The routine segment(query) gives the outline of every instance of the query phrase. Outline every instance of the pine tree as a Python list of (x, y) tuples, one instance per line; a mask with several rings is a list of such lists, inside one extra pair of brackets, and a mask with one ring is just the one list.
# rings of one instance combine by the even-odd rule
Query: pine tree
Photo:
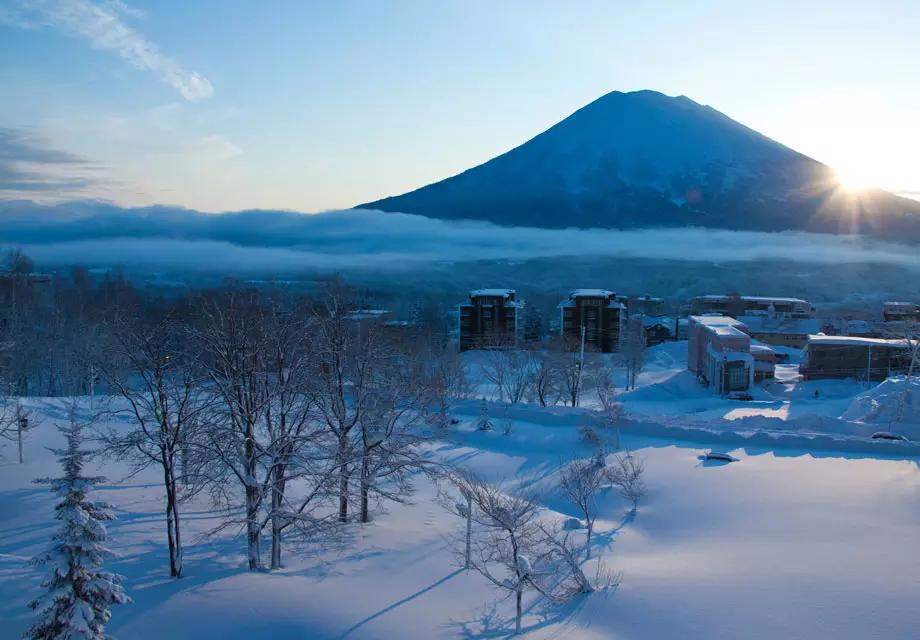
[(82, 442), (82, 428), (71, 409), (69, 425), (59, 428), (67, 440), (67, 449), (55, 450), (64, 472), (62, 477), (35, 481), (47, 485), (62, 499), (55, 507), (55, 518), (61, 523), (58, 532), (53, 536), (50, 548), (33, 559), (32, 564), (49, 567), (49, 575), (42, 585), (48, 592), (29, 603), (30, 608), (39, 611), (39, 619), (23, 637), (34, 640), (102, 640), (108, 638), (103, 628), (112, 616), (108, 605), (124, 603), (130, 600), (121, 585), (122, 576), (100, 570), (103, 561), (115, 555), (106, 547), (107, 532), (103, 522), (114, 519), (109, 504), (87, 500), (87, 492), (105, 479), (83, 476), (86, 452), (80, 449)]
[(489, 416), (488, 406), (485, 398), (481, 398), (480, 415), (477, 425), (477, 429), (481, 431), (489, 431), (492, 429), (492, 425)]

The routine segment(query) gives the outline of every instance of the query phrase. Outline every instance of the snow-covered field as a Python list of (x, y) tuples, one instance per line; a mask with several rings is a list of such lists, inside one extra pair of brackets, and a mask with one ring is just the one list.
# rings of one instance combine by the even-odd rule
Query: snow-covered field
[[(648, 492), (633, 519), (618, 494), (604, 494), (596, 530), (606, 567), (622, 573), (622, 585), (555, 606), (529, 599), (524, 622), (525, 633), (532, 638), (749, 638), (916, 639), (920, 596), (920, 471), (918, 457), (781, 448), (727, 447), (739, 461), (722, 466), (703, 465), (697, 457), (706, 446), (684, 438), (669, 440), (644, 437), (638, 428), (625, 430), (621, 442), (646, 459)], [(186, 578), (168, 579), (159, 479), (153, 471), (128, 478), (126, 468), (107, 462), (100, 471), (111, 479), (97, 494), (116, 505), (119, 519), (109, 528), (119, 557), (111, 566), (126, 577), (126, 587), (135, 602), (115, 607), (108, 631), (120, 638), (247, 638), (505, 638), (513, 629), (513, 603), (492, 590), (481, 577), (458, 570), (444, 538), (462, 524), (434, 502), (435, 487), (420, 477), (412, 503), (376, 513), (371, 525), (354, 525), (339, 549), (288, 551), (286, 568), (276, 573), (248, 573), (243, 541), (228, 532), (214, 538), (201, 537), (216, 521), (205, 499), (186, 505)], [(43, 547), (53, 529), (51, 493), (30, 480), (58, 473), (53, 456), (44, 447), (59, 441), (53, 424), (66, 418), (59, 402), (32, 400), (40, 424), (26, 443), (24, 466), (7, 458), (0, 467), (0, 638), (18, 638), (32, 620), (25, 603), (37, 593), (38, 572), (25, 561)], [(450, 438), (433, 446), (432, 455), (470, 468), (509, 487), (548, 486), (561, 459), (590, 453), (577, 437), (583, 411), (524, 409), (512, 415), (512, 431), (475, 432), (476, 406), (459, 407), (461, 421)], [(650, 363), (637, 394), (674, 378)], [(576, 511), (557, 495), (545, 494), (541, 503), (561, 519)]]

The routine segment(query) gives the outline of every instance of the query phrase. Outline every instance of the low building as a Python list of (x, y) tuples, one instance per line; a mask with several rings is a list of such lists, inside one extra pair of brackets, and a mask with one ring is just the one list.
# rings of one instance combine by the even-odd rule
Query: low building
[(630, 315), (638, 314), (656, 316), (662, 316), (665, 312), (665, 302), (664, 298), (647, 295), (631, 295), (619, 299), (624, 303)]
[(848, 378), (877, 381), (882, 381), (892, 375), (906, 372), (909, 366), (912, 353), (912, 347), (909, 341), (902, 339), (888, 339), (842, 336), (813, 335), (809, 337), (799, 369), (803, 379)]
[(763, 344), (751, 344), (750, 348), (750, 352), (753, 358), (754, 370), (754, 380), (758, 381), (766, 379), (771, 379), (775, 377), (775, 368), (778, 360), (776, 352), (768, 346)]
[(769, 313), (761, 315), (746, 315), (738, 316), (738, 320), (744, 324), (750, 336), (755, 339), (771, 345), (802, 348), (806, 345), (809, 336), (818, 333), (820, 329), (820, 321), (816, 319), (794, 317), (779, 313)]
[(667, 316), (659, 316), (643, 315), (642, 320), (647, 346), (654, 346), (661, 343), (678, 339), (678, 318)]
[(841, 335), (848, 336), (874, 338), (880, 338), (884, 337), (884, 324), (876, 321), (860, 319), (847, 319), (843, 321), (841, 329), (839, 332)]
[(605, 353), (609, 353), (618, 350), (621, 336), (624, 331), (627, 317), (625, 305), (619, 300), (614, 292), (602, 289), (575, 289), (557, 306), (560, 310), (560, 335), (575, 341), (580, 341), (583, 333), (586, 348)]
[(905, 302), (885, 302), (883, 306), (883, 319), (887, 322), (903, 322), (920, 323), (920, 304)]
[(772, 312), (798, 318), (810, 318), (814, 312), (812, 305), (807, 301), (797, 298), (753, 296), (744, 296), (733, 294), (727, 295), (706, 295), (694, 297), (691, 304), (692, 312), (696, 315), (715, 313), (737, 317), (743, 315)]
[(688, 352), (688, 369), (699, 375), (703, 366), (704, 357), (706, 352), (706, 342), (702, 333), (705, 326), (726, 326), (737, 327), (741, 332), (745, 331), (744, 324), (732, 317), (720, 315), (705, 315), (703, 316), (689, 316), (687, 328)]
[(751, 353), (751, 338), (743, 329), (744, 325), (736, 319), (724, 316), (691, 316), (689, 326), (688, 349), (688, 368), (695, 373), (699, 379), (716, 393), (721, 394), (746, 391), (752, 386), (754, 379), (754, 358)]
[(523, 312), (524, 304), (522, 300), (518, 300), (516, 291), (512, 289), (481, 289), (470, 292), (468, 301), (459, 305), (459, 350), (514, 348), (520, 343), (523, 327)]

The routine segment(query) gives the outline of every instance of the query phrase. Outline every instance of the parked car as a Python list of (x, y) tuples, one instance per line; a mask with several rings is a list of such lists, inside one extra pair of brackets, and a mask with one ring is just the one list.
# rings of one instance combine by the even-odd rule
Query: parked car
[(745, 401), (749, 401), (753, 400), (753, 396), (750, 394), (745, 392), (741, 392), (735, 391), (737, 392), (731, 392), (728, 396), (729, 399), (734, 400)]
[(704, 453), (701, 457), (704, 461), (708, 461), (731, 462), (737, 461), (737, 459), (727, 453), (714, 451), (711, 450)]
[(872, 434), (871, 438), (875, 440), (908, 441), (908, 438), (902, 435), (889, 432), (876, 432)]

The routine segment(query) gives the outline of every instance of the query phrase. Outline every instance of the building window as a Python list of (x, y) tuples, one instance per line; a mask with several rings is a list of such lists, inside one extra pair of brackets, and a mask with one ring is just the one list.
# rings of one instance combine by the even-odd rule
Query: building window
[(742, 390), (748, 388), (748, 373), (746, 368), (742, 367), (732, 367), (728, 369), (728, 390)]

